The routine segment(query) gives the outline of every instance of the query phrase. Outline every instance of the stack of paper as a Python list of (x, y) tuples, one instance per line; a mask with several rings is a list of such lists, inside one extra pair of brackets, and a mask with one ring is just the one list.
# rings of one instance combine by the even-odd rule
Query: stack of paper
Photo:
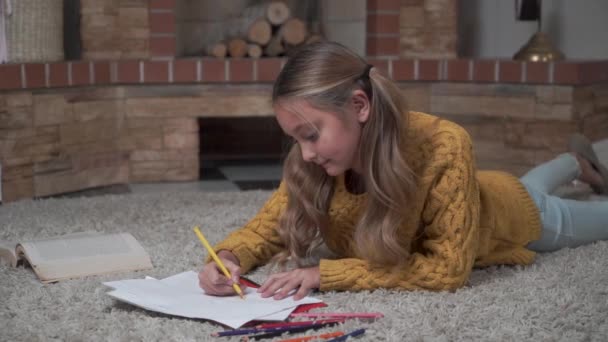
[(221, 297), (206, 295), (198, 284), (198, 274), (192, 271), (188, 271), (160, 280), (152, 278), (142, 279), (135, 279), (107, 282), (103, 284), (115, 289), (107, 294), (119, 300), (145, 309), (171, 315), (212, 320), (236, 329), (251, 320), (285, 320), (296, 307), (303, 304), (318, 303), (322, 301), (308, 296), (295, 302), (291, 296), (281, 300), (276, 300), (272, 298), (262, 298), (254, 289), (246, 288), (245, 293), (246, 299), (242, 300), (239, 296)]

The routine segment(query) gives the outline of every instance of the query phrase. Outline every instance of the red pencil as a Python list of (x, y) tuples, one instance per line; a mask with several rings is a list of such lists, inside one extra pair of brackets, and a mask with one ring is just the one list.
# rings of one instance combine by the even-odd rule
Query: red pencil
[(302, 326), (314, 324), (335, 323), (342, 323), (346, 320), (341, 318), (337, 319), (317, 320), (299, 321), (287, 322), (267, 323), (263, 323), (255, 326), (258, 328), (263, 328), (261, 329), (270, 328), (274, 328), (296, 326)]

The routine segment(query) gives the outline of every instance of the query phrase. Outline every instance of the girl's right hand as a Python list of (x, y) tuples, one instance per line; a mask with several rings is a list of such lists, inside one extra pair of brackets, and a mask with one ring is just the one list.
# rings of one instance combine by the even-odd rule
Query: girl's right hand
[[(209, 295), (222, 296), (235, 295), (236, 293), (232, 285), (234, 283), (239, 283), (240, 274), (241, 274), (238, 258), (232, 253), (226, 250), (222, 250), (217, 253), (222, 262), (231, 275), (232, 279), (226, 277), (216, 263), (213, 261), (205, 265), (199, 273), (199, 286)], [(239, 285), (243, 291), (244, 289), (244, 285)]]

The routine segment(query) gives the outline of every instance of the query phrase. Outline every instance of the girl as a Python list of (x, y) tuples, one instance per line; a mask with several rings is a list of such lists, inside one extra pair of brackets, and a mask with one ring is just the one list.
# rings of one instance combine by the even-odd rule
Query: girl
[[(554, 197), (548, 194), (559, 185), (578, 178), (604, 193), (608, 192), (608, 172), (600, 173), (601, 167), (588, 143), (580, 138), (575, 139), (576, 156), (565, 154), (533, 170), (520, 180), (504, 172), (476, 171), (470, 138), (462, 127), (434, 116), (407, 110), (405, 101), (398, 87), (361, 58), (337, 43), (323, 42), (304, 46), (289, 59), (276, 80), (273, 91), (273, 104), (280, 127), (296, 141), (285, 160), (283, 180), (279, 188), (252, 220), (214, 248), (232, 275), (232, 280), (224, 277), (214, 262), (207, 263), (199, 274), (200, 286), (211, 295), (230, 295), (241, 274), (270, 261), (278, 265), (294, 262), (297, 268), (270, 276), (258, 290), (265, 297), (283, 298), (295, 291), (294, 299), (300, 299), (313, 290), (370, 290), (375, 288), (445, 290), (457, 289), (465, 284), (473, 267), (501, 264), (531, 264), (536, 251), (549, 251), (608, 238), (608, 202), (578, 202)], [(326, 247), (334, 255), (309, 266), (304, 260)]]

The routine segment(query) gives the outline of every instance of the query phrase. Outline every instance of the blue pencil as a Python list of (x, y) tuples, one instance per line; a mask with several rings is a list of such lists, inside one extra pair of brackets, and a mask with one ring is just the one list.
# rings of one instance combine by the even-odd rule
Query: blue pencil
[(328, 342), (334, 342), (345, 341), (350, 337), (355, 337), (361, 335), (365, 333), (365, 328), (360, 328), (362, 329), (358, 329), (351, 332), (327, 341)]
[(278, 333), (277, 336), (285, 332), (295, 332), (304, 331), (310, 329), (318, 329), (323, 327), (335, 325), (341, 322), (338, 321), (332, 321), (330, 322), (314, 323), (298, 326), (277, 327), (271, 328), (250, 328), (230, 330), (212, 333), (211, 335), (216, 337), (229, 336), (245, 335), (261, 333), (265, 334), (270, 333)]

